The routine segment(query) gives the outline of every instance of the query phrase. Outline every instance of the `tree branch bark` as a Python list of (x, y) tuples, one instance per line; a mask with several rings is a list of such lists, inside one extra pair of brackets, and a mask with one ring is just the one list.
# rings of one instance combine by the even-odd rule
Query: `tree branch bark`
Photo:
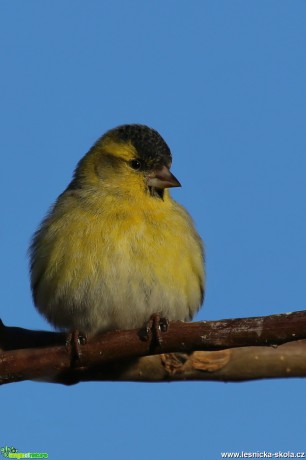
[(97, 380), (143, 381), (208, 380), (237, 381), (259, 378), (306, 376), (306, 358), (306, 311), (261, 317), (232, 319), (193, 323), (171, 322), (168, 331), (162, 333), (163, 342), (161, 348), (151, 340), (145, 340), (142, 331), (136, 330), (110, 332), (96, 336), (81, 347), (81, 360), (77, 362), (73, 360), (73, 351), (70, 344), (66, 344), (67, 334), (30, 330), (0, 325), (0, 384), (26, 380), (39, 380), (58, 383), (71, 384), (82, 381)]

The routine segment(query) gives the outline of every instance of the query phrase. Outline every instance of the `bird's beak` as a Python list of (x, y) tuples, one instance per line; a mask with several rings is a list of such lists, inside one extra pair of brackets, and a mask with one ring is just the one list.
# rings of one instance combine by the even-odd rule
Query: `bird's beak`
[(173, 187), (181, 187), (180, 183), (177, 179), (169, 170), (166, 166), (164, 166), (160, 169), (152, 172), (147, 176), (147, 182), (150, 187), (161, 189)]

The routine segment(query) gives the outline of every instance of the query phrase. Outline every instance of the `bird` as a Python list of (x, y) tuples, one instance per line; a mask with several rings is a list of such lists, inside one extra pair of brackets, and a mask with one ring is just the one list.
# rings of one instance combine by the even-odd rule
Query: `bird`
[(168, 320), (190, 321), (202, 305), (205, 288), (205, 259), (202, 241), (187, 210), (171, 197), (169, 188), (182, 186), (170, 170), (172, 158), (169, 146), (156, 130), (141, 124), (126, 124), (107, 131), (90, 149), (78, 163), (68, 187), (59, 196), (34, 234), (29, 249), (31, 286), (33, 301), (37, 309), (55, 329), (63, 331), (81, 331), (87, 338), (103, 332), (141, 328), (156, 314)]

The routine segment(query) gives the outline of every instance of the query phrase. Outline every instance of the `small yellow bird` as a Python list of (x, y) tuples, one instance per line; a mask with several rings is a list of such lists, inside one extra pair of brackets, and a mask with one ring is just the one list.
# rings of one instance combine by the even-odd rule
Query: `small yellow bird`
[(79, 331), (88, 336), (109, 330), (141, 328), (156, 312), (170, 320), (191, 320), (203, 301), (205, 276), (204, 271), (204, 254), (200, 238), (187, 211), (171, 198), (168, 188), (181, 186), (179, 182), (169, 170), (172, 159), (170, 149), (158, 132), (144, 125), (121, 125), (102, 136), (77, 165), (71, 183), (59, 197), (34, 235), (30, 249), (31, 284), (34, 302), (37, 308), (53, 326), (62, 330)]

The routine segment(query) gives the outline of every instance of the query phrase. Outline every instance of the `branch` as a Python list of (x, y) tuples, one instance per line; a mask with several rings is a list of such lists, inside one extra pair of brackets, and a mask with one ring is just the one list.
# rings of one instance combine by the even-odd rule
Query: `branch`
[[(7, 383), (25, 380), (38, 380), (69, 384), (90, 380), (136, 380), (140, 381), (189, 380), (239, 380), (269, 377), (306, 376), (305, 352), (306, 344), (302, 339), (306, 339), (306, 311), (291, 313), (261, 317), (191, 323), (171, 322), (167, 332), (162, 333), (163, 342), (161, 347), (154, 347), (154, 340), (145, 341), (140, 330), (120, 331), (110, 332), (96, 336), (81, 347), (82, 353), (81, 361), (77, 363), (72, 360), (71, 346), (66, 344), (67, 334), (35, 331), (0, 325), (0, 383)], [(278, 349), (272, 348), (285, 343)]]

